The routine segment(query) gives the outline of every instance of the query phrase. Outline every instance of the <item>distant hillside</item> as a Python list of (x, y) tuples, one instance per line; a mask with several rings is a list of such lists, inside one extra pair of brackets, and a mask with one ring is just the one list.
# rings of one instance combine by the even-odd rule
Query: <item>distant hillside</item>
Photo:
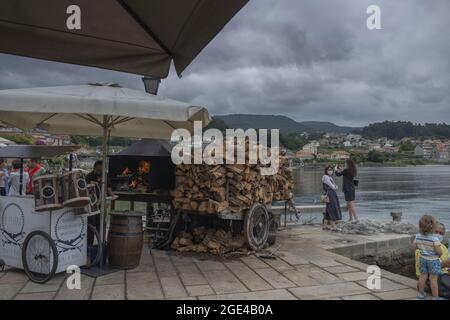
[(301, 124), (313, 129), (313, 130), (323, 132), (344, 133), (348, 133), (358, 129), (360, 128), (341, 126), (339, 126), (335, 124), (330, 122), (310, 121), (306, 121), (304, 122), (300, 122)]
[(219, 119), (226, 123), (231, 128), (240, 128), (245, 129), (252, 128), (259, 129), (257, 128), (270, 129), (279, 129), (283, 133), (298, 132), (296, 133), (306, 132), (310, 133), (319, 132), (347, 133), (355, 129), (350, 127), (341, 127), (329, 122), (310, 121), (302, 122), (298, 122), (288, 117), (280, 115), (262, 115), (240, 114), (234, 114), (230, 115), (226, 115), (214, 116), (214, 118)]
[(431, 138), (446, 139), (450, 138), (450, 125), (444, 123), (434, 124), (436, 123), (417, 124), (405, 121), (384, 121), (386, 122), (373, 123), (362, 129), (362, 135), (367, 138), (376, 138), (387, 137), (391, 139), (401, 139), (405, 137), (423, 138), (426, 137)]

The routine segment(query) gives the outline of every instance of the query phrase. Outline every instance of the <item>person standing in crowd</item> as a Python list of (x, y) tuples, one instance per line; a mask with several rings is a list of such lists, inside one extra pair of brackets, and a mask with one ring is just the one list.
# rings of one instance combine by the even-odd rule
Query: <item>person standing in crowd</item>
[[(10, 173), (9, 180), (9, 190), (8, 194), (11, 196), (26, 195), (26, 187), (28, 184), (30, 180), (29, 175), (26, 171), (23, 170), (22, 176), (20, 172), (21, 164), (20, 160), (14, 160), (12, 164), (12, 172)], [(22, 184), (21, 186), (21, 182), (22, 180)]]
[[(99, 200), (101, 196), (99, 192), (100, 192), (102, 185), (102, 181), (103, 161), (99, 160), (94, 163), (93, 170), (86, 175), (86, 181), (88, 185), (93, 183), (98, 185), (97, 192), (97, 196)], [(100, 228), (100, 215), (93, 215), (88, 217), (88, 223), (95, 227), (99, 232)], [(94, 240), (94, 234), (88, 229), (88, 245), (92, 245)], [(112, 196), (114, 195), (110, 187), (108, 185), (107, 190), (107, 195)]]
[(8, 195), (9, 189), (9, 173), (7, 167), (6, 169), (6, 164), (4, 160), (5, 159), (0, 158), (0, 196), (4, 196)]
[(420, 251), (419, 269), (420, 273), (418, 284), (418, 298), (423, 300), (426, 296), (425, 291), (426, 282), (429, 278), (433, 299), (439, 299), (438, 278), (441, 273), (441, 264), (440, 257), (443, 253), (441, 247), (441, 243), (436, 233), (435, 235), (437, 223), (435, 218), (430, 215), (424, 215), (419, 222), (419, 227), (420, 233), (416, 235), (415, 239), (413, 243), (414, 249)]
[(30, 194), (33, 192), (33, 179), (44, 174), (45, 174), (45, 168), (39, 163), (38, 159), (30, 159), (28, 162), (28, 166), (29, 182), (27, 185), (27, 193)]
[(323, 175), (322, 180), (323, 188), (326, 196), (325, 200), (326, 204), (326, 208), (324, 214), (324, 224), (323, 229), (328, 230), (337, 231), (336, 226), (336, 222), (342, 220), (342, 215), (339, 200), (337, 196), (336, 190), (338, 190), (338, 187), (335, 183), (332, 177), (334, 173), (332, 166), (327, 166), (324, 171), (325, 174)]
[(357, 222), (358, 218), (357, 211), (355, 205), (355, 192), (356, 180), (355, 179), (357, 175), (357, 169), (356, 165), (352, 159), (346, 159), (346, 168), (342, 170), (340, 166), (335, 166), (336, 176), (343, 176), (343, 190), (348, 209), (349, 215), (349, 222)]

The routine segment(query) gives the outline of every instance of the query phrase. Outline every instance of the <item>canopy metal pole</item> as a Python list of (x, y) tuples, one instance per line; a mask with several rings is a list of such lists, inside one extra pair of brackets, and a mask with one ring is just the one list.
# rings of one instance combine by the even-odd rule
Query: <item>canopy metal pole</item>
[[(101, 194), (101, 201), (100, 224), (100, 243), (99, 245), (102, 251), (102, 256), (104, 253), (103, 247), (105, 243), (105, 229), (107, 210), (106, 206), (107, 202), (106, 203), (107, 189), (107, 164), (108, 142), (108, 133), (109, 127), (108, 122), (108, 118), (105, 114), (103, 117), (103, 143), (102, 174), (102, 178), (101, 185), (102, 183)], [(103, 267), (103, 263), (104, 259), (101, 256), (100, 263), (100, 267)]]
[[(19, 191), (19, 195), (22, 195), (23, 189), (23, 182), (24, 166), (24, 159), (22, 158), (20, 158), (20, 169), (19, 174), (20, 174), (19, 178), (20, 184)], [(26, 187), (25, 185), (25, 189), (26, 191)]]

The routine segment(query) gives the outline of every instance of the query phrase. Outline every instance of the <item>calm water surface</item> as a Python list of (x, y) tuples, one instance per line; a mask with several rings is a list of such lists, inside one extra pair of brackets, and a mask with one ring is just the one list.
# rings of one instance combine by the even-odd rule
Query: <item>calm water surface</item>
[[(356, 191), (357, 208), (361, 217), (381, 219), (390, 219), (390, 211), (403, 211), (403, 219), (416, 224), (420, 216), (426, 213), (432, 213), (450, 229), (450, 166), (436, 166), (398, 167), (360, 167), (358, 177), (360, 184)], [(321, 178), (323, 174), (323, 170), (308, 168), (294, 170), (296, 201), (300, 204), (308, 204), (319, 201), (322, 190)], [(342, 179), (338, 177), (333, 177), (341, 190), (342, 190)], [(340, 199), (344, 201), (342, 191), (338, 192)], [(344, 214), (345, 220), (349, 216)]]

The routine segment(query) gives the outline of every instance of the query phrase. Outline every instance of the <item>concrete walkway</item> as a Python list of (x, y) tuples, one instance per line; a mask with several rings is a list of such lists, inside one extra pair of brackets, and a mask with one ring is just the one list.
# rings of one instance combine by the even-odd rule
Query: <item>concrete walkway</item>
[(237, 259), (222, 259), (210, 256), (180, 254), (175, 252), (144, 249), (140, 267), (133, 270), (119, 272), (95, 279), (82, 275), (81, 290), (69, 290), (66, 285), (65, 275), (61, 274), (43, 286), (30, 282), (22, 271), (9, 269), (0, 274), (0, 299), (183, 299), (259, 299), (263, 300), (286, 299), (340, 299), (345, 300), (368, 299), (415, 299), (417, 281), (382, 270), (381, 290), (370, 290), (366, 287), (367, 273), (366, 265), (329, 250), (342, 250), (358, 246), (358, 250), (371, 249), (379, 243), (387, 246), (391, 243), (397, 245), (409, 242), (409, 237), (400, 235), (364, 236), (344, 235), (323, 231), (317, 226), (302, 226), (289, 228), (280, 232), (275, 248), (279, 247), (275, 254), (276, 260), (261, 259), (253, 255)]

